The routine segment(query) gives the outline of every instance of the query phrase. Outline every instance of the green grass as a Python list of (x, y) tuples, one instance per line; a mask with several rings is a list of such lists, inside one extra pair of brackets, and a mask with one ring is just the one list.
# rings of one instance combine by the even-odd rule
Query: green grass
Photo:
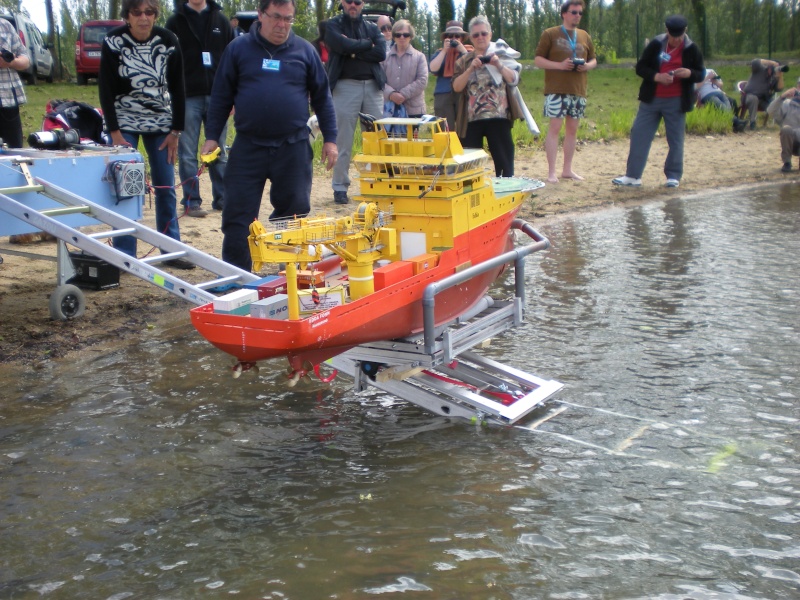
[[(578, 139), (588, 141), (612, 140), (628, 137), (638, 106), (637, 96), (640, 82), (632, 67), (628, 66), (599, 68), (589, 73), (589, 85), (587, 111), (578, 132)], [(71, 83), (42, 84), (25, 87), (29, 103), (22, 107), (21, 113), (24, 135), (40, 130), (47, 102), (52, 99), (80, 100), (99, 107), (98, 89), (95, 82), (82, 87)], [(541, 136), (535, 140), (522, 122), (515, 123), (513, 133), (516, 143), (521, 146), (541, 147), (549, 124), (542, 116), (544, 71), (527, 69), (522, 72), (520, 90), (541, 130)], [(730, 118), (713, 110), (695, 110), (687, 116), (687, 133), (701, 135), (731, 133)], [(749, 64), (715, 66), (711, 64), (724, 80), (724, 92), (738, 100), (739, 94), (734, 91), (737, 81), (747, 79), (749, 72)], [(426, 95), (428, 109), (432, 111), (435, 77), (430, 77)], [(354, 153), (361, 149), (360, 135), (355, 135)], [(790, 86), (795, 76), (790, 71), (785, 82)], [(322, 142), (317, 141), (314, 151), (318, 157)], [(232, 126), (228, 135), (231, 143), (234, 133)], [(532, 61), (522, 61), (529, 66)]]

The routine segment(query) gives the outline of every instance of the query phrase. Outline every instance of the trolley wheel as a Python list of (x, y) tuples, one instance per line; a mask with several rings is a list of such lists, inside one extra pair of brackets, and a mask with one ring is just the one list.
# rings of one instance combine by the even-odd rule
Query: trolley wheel
[(84, 313), (86, 306), (86, 301), (83, 293), (80, 289), (70, 284), (57, 287), (50, 297), (49, 306), (51, 318), (55, 320), (67, 320), (79, 317)]

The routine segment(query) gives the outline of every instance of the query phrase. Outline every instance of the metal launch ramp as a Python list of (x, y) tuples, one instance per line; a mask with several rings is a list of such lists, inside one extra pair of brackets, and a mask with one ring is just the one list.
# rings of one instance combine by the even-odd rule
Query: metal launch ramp
[[(24, 176), (26, 184), (11, 188), (0, 188), (0, 210), (28, 224), (33, 228), (46, 232), (58, 238), (58, 287), (51, 298), (50, 306), (52, 318), (61, 319), (73, 317), (83, 312), (81, 304), (85, 302), (82, 292), (75, 286), (64, 284), (73, 269), (64, 243), (78, 248), (126, 272), (136, 276), (194, 304), (203, 305), (213, 301), (216, 297), (210, 290), (223, 286), (240, 286), (259, 277), (171, 238), (135, 221), (40, 178), (32, 176), (28, 167), (29, 159), (20, 157), (12, 162)], [(181, 258), (214, 275), (212, 279), (197, 283), (190, 283), (157, 266), (175, 258)], [(161, 250), (161, 253), (142, 258), (134, 258), (112, 247), (106, 241), (117, 236), (131, 236)], [(62, 222), (57, 218), (80, 213), (102, 224), (109, 225), (113, 229), (88, 234)], [(41, 194), (58, 203), (60, 207), (37, 210), (12, 198), (9, 194), (25, 194), (31, 192)]]
[[(354, 378), (354, 391), (365, 391), (371, 385), (438, 415), (513, 425), (540, 406), (564, 386), (558, 381), (544, 379), (478, 354), (472, 350), (494, 337), (523, 323), (524, 295), (524, 258), (532, 253), (549, 247), (549, 241), (525, 222), (517, 220), (513, 225), (534, 239), (535, 243), (514, 250), (429, 285), (424, 292), (423, 305), (425, 329), (420, 335), (410, 338), (361, 345), (331, 359), (332, 366)], [(497, 265), (514, 264), (515, 292), (513, 299), (497, 302), (487, 295), (471, 311), (443, 327), (434, 327), (435, 298), (437, 294)]]

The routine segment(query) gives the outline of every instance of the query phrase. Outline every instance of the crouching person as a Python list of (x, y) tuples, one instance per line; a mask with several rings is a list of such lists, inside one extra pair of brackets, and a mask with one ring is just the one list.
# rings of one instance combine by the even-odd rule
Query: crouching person
[(800, 154), (800, 79), (798, 79), (796, 86), (784, 92), (769, 104), (767, 109), (768, 113), (781, 128), (780, 133), (782, 172), (788, 172), (792, 171), (791, 162), (793, 154)]

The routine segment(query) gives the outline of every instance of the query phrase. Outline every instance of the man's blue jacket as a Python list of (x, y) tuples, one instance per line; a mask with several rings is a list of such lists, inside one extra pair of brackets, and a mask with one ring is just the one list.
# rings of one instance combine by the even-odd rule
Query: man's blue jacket
[(317, 116), (324, 142), (335, 142), (337, 133), (335, 110), (325, 69), (315, 49), (310, 43), (291, 32), (287, 41), (279, 46), (272, 45), (260, 35), (260, 23), (246, 34), (235, 38), (227, 47), (223, 55), (214, 81), (209, 108), (206, 139), (224, 143), (219, 137), (232, 108), (235, 108), (234, 122), (237, 135), (245, 135), (257, 142), (262, 141), (267, 145), (276, 145), (283, 141), (297, 141), (308, 133), (309, 101)]

